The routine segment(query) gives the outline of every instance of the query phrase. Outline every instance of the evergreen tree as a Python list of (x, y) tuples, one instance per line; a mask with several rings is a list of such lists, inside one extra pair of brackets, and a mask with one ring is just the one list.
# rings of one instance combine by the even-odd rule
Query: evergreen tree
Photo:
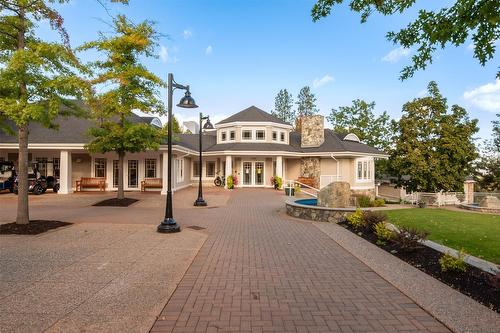
[(164, 82), (140, 63), (140, 57), (155, 57), (158, 35), (150, 22), (146, 21), (139, 24), (134, 24), (121, 14), (113, 20), (114, 34), (110, 36), (101, 33), (98, 40), (84, 44), (80, 49), (85, 50), (94, 49), (105, 54), (104, 59), (93, 62), (90, 67), (96, 70), (92, 82), (96, 88), (105, 87), (112, 87), (96, 96), (91, 104), (96, 119), (100, 119), (100, 125), (90, 130), (93, 140), (87, 145), (88, 151), (103, 153), (113, 151), (117, 153), (119, 162), (118, 185), (117, 199), (124, 199), (123, 176), (124, 158), (127, 152), (133, 153), (151, 149), (158, 149), (164, 135), (162, 131), (148, 124), (131, 122), (132, 110), (138, 109), (146, 113), (164, 113), (164, 107), (160, 98), (159, 87), (164, 86)]
[[(496, 192), (500, 191), (500, 122), (497, 120), (492, 121), (493, 127), (493, 138), (490, 140), (485, 140), (483, 144), (483, 148), (475, 166), (475, 172), (474, 177), (480, 189), (484, 191)], [(497, 119), (500, 115), (500, 114), (497, 114)]]
[(293, 124), (295, 120), (295, 113), (293, 109), (293, 99), (291, 94), (285, 89), (281, 89), (275, 98), (275, 107), (271, 114), (282, 120), (291, 124)]
[(473, 136), (478, 130), (476, 119), (470, 120), (465, 109), (454, 104), (449, 112), (446, 99), (442, 96), (435, 82), (430, 82), (428, 86), (429, 96), (416, 99), (405, 104), (402, 111), (403, 115), (394, 125), (396, 131), (394, 140), (395, 145), (390, 158), (391, 168), (398, 177), (398, 184), (406, 187), (408, 191), (416, 191), (433, 192), (442, 190), (449, 191), (458, 191), (462, 189), (464, 178), (472, 173), (472, 162), (478, 157), (473, 140)]
[(500, 120), (498, 120), (499, 117), (500, 117), (500, 113), (497, 113), (496, 115), (497, 119), (497, 120), (496, 120), (492, 122), (493, 126), (493, 143), (496, 151), (499, 152), (500, 152)]
[[(399, 43), (402, 47), (416, 49), (416, 53), (412, 58), (413, 63), (402, 70), (400, 78), (404, 80), (412, 76), (417, 71), (425, 68), (433, 59), (433, 53), (439, 48), (444, 48), (448, 45), (458, 46), (472, 39), (474, 43), (474, 56), (483, 67), (488, 61), (493, 59), (496, 51), (495, 44), (500, 37), (500, 2), (496, 0), (456, 0), (445, 2), (444, 8), (433, 10), (421, 8), (418, 12), (418, 16), (404, 28), (397, 32), (390, 32), (386, 35), (388, 40), (394, 43)], [(415, 6), (416, 0), (346, 0), (352, 10), (361, 14), (361, 22), (365, 24), (370, 14), (377, 12), (385, 16), (400, 14)], [(333, 7), (344, 2), (344, 0), (317, 0), (312, 10), (313, 22), (329, 15)], [(500, 78), (500, 71), (497, 71), (497, 78)]]
[(317, 114), (319, 111), (316, 105), (316, 97), (311, 91), (309, 86), (304, 86), (300, 91), (298, 95), (296, 103), (297, 107), (296, 118), (296, 130), (300, 131), (301, 127), (301, 121), (302, 117), (305, 117)]
[[(28, 129), (30, 124), (35, 122), (51, 128), (57, 127), (54, 123), (55, 118), (60, 114), (68, 114), (81, 111), (76, 104), (72, 103), (68, 98), (83, 98), (87, 85), (79, 76), (79, 71), (83, 69), (71, 49), (68, 34), (63, 25), (63, 17), (50, 5), (56, 3), (65, 3), (65, 0), (54, 1), (46, 0), (27, 1), (23, 0), (0, 0), (0, 109), (2, 113), (0, 118), (8, 119), (16, 125), (19, 143), (18, 184), (18, 200), (16, 224), (29, 224), (28, 187), (28, 150), (29, 136)], [(49, 42), (41, 39), (37, 34), (36, 26), (39, 21), (49, 22), (51, 28), (61, 36), (61, 42)]]

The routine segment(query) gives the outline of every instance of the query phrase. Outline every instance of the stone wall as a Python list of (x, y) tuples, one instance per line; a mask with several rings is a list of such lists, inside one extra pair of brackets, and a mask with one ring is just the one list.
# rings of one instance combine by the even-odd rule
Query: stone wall
[(345, 222), (347, 215), (351, 214), (354, 210), (353, 211), (341, 210), (323, 209), (319, 209), (316, 207), (301, 207), (293, 205), (287, 203), (286, 206), (287, 214), (293, 217), (309, 220), (321, 222), (329, 222), (334, 223)]
[(305, 157), (301, 159), (300, 172), (300, 177), (312, 178), (315, 180), (316, 186), (317, 187), (319, 187), (321, 171), (320, 158), (316, 157)]
[(301, 121), (301, 147), (318, 147), (322, 145), (324, 141), (324, 117), (320, 115), (315, 115), (313, 116), (303, 117)]

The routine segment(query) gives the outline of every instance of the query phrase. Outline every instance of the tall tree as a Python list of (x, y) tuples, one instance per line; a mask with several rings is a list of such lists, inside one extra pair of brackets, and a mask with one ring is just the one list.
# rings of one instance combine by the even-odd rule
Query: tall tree
[(297, 107), (295, 124), (296, 130), (300, 131), (301, 127), (301, 121), (303, 117), (310, 116), (318, 113), (319, 111), (316, 105), (316, 97), (311, 91), (309, 86), (304, 86), (300, 91), (298, 95), (296, 103)]
[(428, 84), (428, 96), (408, 102), (403, 106), (402, 115), (399, 121), (394, 122), (395, 134), (395, 145), (390, 158), (391, 168), (398, 177), (398, 184), (406, 187), (410, 191), (420, 191), (431, 192), (443, 190), (448, 191), (460, 190), (466, 176), (470, 175), (472, 170), (472, 162), (478, 157), (473, 140), (473, 136), (478, 130), (476, 119), (470, 120), (465, 109), (454, 104), (448, 112), (447, 100), (441, 94), (435, 81)]
[(139, 123), (131, 121), (133, 110), (137, 109), (143, 112), (164, 114), (164, 107), (160, 98), (159, 88), (164, 86), (164, 82), (149, 70), (140, 62), (143, 57), (156, 57), (155, 51), (159, 36), (151, 23), (147, 21), (137, 24), (130, 22), (125, 16), (120, 15), (113, 20), (114, 33), (110, 35), (101, 34), (98, 40), (84, 44), (79, 50), (87, 50), (94, 49), (104, 54), (104, 59), (93, 62), (90, 66), (95, 72), (92, 82), (96, 88), (109, 87), (106, 91), (96, 95), (92, 105), (94, 115), (101, 120), (100, 125), (90, 130), (93, 139), (87, 146), (89, 151), (102, 153), (114, 151), (118, 156), (119, 166), (117, 199), (124, 199), (123, 173), (124, 159), (127, 152), (133, 153), (151, 149), (158, 149), (163, 136), (162, 131), (149, 124)]
[[(500, 122), (497, 120), (492, 121), (493, 127), (492, 140), (484, 140), (480, 154), (480, 156), (476, 162), (474, 177), (477, 182), (480, 189), (484, 191), (489, 191), (496, 192), (500, 191)], [(497, 118), (500, 117), (500, 114), (496, 114)]]
[(333, 126), (333, 131), (340, 133), (353, 133), (357, 135), (362, 142), (382, 150), (387, 150), (391, 142), (391, 127), (390, 118), (385, 110), (379, 117), (374, 114), (375, 102), (368, 103), (360, 99), (352, 100), (352, 106), (341, 106), (337, 109), (333, 109), (327, 119)]
[(295, 120), (295, 113), (293, 109), (293, 99), (291, 94), (285, 89), (281, 89), (275, 98), (275, 107), (271, 114), (284, 121), (293, 124)]
[[(65, 3), (67, 0), (0, 0), (0, 110), (2, 110), (2, 117), (10, 120), (16, 125), (19, 144), (18, 170), (18, 183), (19, 187), (16, 224), (29, 224), (28, 185), (28, 150), (29, 136), (28, 129), (30, 123), (36, 122), (48, 127), (56, 127), (53, 120), (61, 113), (67, 114), (79, 111), (78, 106), (69, 101), (71, 97), (80, 99), (84, 94), (86, 83), (78, 75), (81, 66), (71, 49), (68, 34), (63, 25), (63, 18), (51, 5), (55, 3)], [(61, 36), (61, 42), (51, 42), (42, 40), (37, 34), (37, 23), (45, 21)]]
[(492, 122), (493, 126), (493, 143), (496, 151), (499, 152), (500, 152), (500, 120), (497, 119), (500, 118), (500, 113), (498, 113), (496, 114), (497, 120), (496, 120)]
[[(465, 43), (471, 38), (474, 44), (474, 56), (483, 66), (494, 57), (496, 40), (500, 39), (500, 2), (496, 0), (455, 0), (439, 10), (428, 10), (421, 7), (418, 13), (418, 17), (404, 28), (397, 32), (389, 32), (386, 36), (388, 40), (399, 44), (403, 47), (416, 49), (417, 53), (412, 58), (412, 64), (402, 69), (400, 78), (403, 80), (413, 76), (416, 71), (424, 69), (433, 59), (433, 55), (437, 48), (444, 48), (448, 45), (458, 46)], [(350, 9), (361, 14), (361, 22), (365, 23), (372, 12), (377, 12), (386, 16), (395, 14), (399, 15), (415, 5), (416, 0), (349, 0)], [(331, 14), (333, 6), (343, 3), (343, 0), (317, 0), (311, 14), (314, 22)], [(500, 79), (500, 69), (496, 76)]]

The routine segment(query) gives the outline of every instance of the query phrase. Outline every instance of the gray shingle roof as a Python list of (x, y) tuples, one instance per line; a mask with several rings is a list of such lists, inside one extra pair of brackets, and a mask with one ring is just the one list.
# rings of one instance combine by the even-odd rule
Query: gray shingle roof
[(251, 106), (217, 123), (218, 124), (222, 124), (236, 122), (271, 122), (281, 124), (290, 125), (290, 124), (254, 106)]

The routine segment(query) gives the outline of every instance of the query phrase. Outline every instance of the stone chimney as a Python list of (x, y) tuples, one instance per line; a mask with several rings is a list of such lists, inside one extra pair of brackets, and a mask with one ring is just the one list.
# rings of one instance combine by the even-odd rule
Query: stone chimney
[(305, 148), (310, 147), (318, 147), (322, 145), (324, 141), (324, 117), (320, 115), (314, 115), (312, 116), (306, 116), (301, 119), (301, 147)]

